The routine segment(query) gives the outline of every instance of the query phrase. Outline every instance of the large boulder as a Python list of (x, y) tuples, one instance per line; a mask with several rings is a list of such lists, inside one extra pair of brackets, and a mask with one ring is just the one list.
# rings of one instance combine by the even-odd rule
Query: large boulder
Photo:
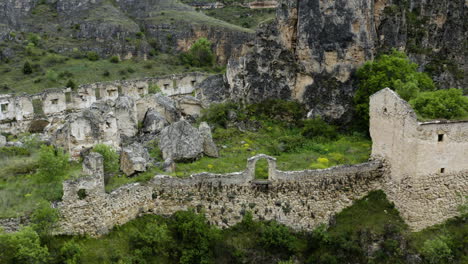
[(212, 138), (211, 128), (210, 127), (206, 122), (202, 122), (199, 127), (199, 131), (201, 135), (203, 138), (203, 153), (208, 156), (213, 157), (219, 157), (219, 153), (217, 147)]
[(169, 158), (175, 161), (184, 161), (197, 159), (203, 152), (204, 139), (197, 129), (195, 128), (186, 121), (182, 120), (175, 123), (163, 129), (160, 136), (160, 140), (159, 145), (165, 160)]
[(162, 115), (157, 111), (151, 108), (146, 112), (145, 119), (144, 118), (142, 130), (145, 133), (149, 133), (156, 134), (162, 131), (169, 124), (163, 115)]
[(120, 163), (120, 167), (123, 172), (128, 176), (130, 176), (138, 172), (145, 172), (150, 162), (150, 156), (148, 152), (141, 144), (137, 143), (133, 143), (133, 144), (123, 148), (121, 152)]
[(121, 136), (128, 139), (136, 135), (138, 131), (137, 109), (134, 101), (131, 97), (125, 96), (119, 96), (115, 102), (115, 115), (117, 119), (119, 129)]

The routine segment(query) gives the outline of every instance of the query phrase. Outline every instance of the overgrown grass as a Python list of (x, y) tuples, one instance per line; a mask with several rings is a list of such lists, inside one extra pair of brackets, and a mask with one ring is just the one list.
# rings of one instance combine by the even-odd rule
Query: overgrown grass
[(254, 29), (258, 27), (259, 24), (271, 21), (275, 18), (276, 14), (276, 9), (252, 9), (244, 7), (236, 6), (229, 6), (219, 9), (204, 10), (203, 12), (208, 15), (218, 19), (223, 20), (231, 24), (237, 25), (246, 28)]
[[(124, 60), (118, 63), (113, 63), (106, 59), (102, 59), (95, 61), (91, 61), (86, 58), (78, 59), (73, 58), (56, 54), (51, 54), (41, 49), (34, 48), (34, 55), (26, 55), (8, 63), (0, 63), (0, 71), (1, 75), (0, 84), (0, 93), (24, 92), (29, 93), (36, 93), (48, 88), (63, 87), (71, 80), (78, 85), (104, 81), (122, 80), (164, 75), (195, 71), (209, 71), (213, 69), (190, 67), (179, 64), (179, 60), (176, 56), (164, 54), (160, 54), (153, 58), (146, 61), (139, 59)], [(26, 61), (30, 61), (33, 66), (33, 74), (25, 75), (22, 70), (23, 66)]]
[(31, 153), (27, 155), (0, 156), (0, 192), (0, 218), (18, 217), (30, 214), (36, 209), (38, 205), (47, 200), (51, 201), (58, 200), (62, 197), (62, 180), (69, 178), (75, 177), (80, 174), (81, 168), (80, 163), (71, 163), (68, 169), (64, 173), (64, 177), (50, 181), (45, 181), (39, 180), (40, 175), (38, 171), (41, 167), (40, 151), (37, 143), (32, 145), (27, 145), (23, 148)]

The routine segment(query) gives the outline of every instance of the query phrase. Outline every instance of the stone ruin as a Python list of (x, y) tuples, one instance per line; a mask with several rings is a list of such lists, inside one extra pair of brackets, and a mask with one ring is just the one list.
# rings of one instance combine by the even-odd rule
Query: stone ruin
[(209, 75), (202, 73), (188, 73), (184, 74), (150, 78), (145, 78), (136, 80), (104, 82), (82, 85), (75, 90), (70, 88), (56, 89), (50, 89), (40, 93), (31, 95), (23, 94), (18, 95), (14, 94), (8, 94), (0, 95), (0, 131), (5, 133), (16, 134), (27, 132), (31, 132), (35, 133), (43, 131), (45, 127), (55, 120), (62, 119), (69, 113), (80, 111), (90, 107), (93, 103), (111, 100), (112, 101), (116, 100), (119, 96), (126, 96), (131, 98), (136, 101), (149, 94), (151, 87), (159, 87), (163, 94), (174, 99), (179, 109), (188, 114), (193, 114), (200, 111), (203, 107), (201, 101), (191, 96), (199, 84), (203, 82)]
[[(370, 162), (349, 166), (339, 166), (321, 170), (283, 171), (277, 169), (276, 158), (261, 154), (250, 158), (244, 171), (224, 174), (202, 173), (183, 178), (160, 175), (145, 183), (134, 183), (123, 186), (109, 193), (105, 192), (102, 155), (90, 153), (84, 160), (83, 171), (86, 177), (65, 181), (63, 185), (64, 194), (62, 200), (57, 206), (62, 216), (57, 234), (87, 234), (98, 236), (106, 233), (115, 226), (123, 224), (143, 214), (170, 215), (177, 211), (192, 208), (205, 214), (210, 223), (224, 228), (238, 223), (247, 211), (251, 211), (255, 219), (274, 220), (298, 230), (311, 230), (320, 224), (327, 224), (334, 215), (373, 190), (383, 190), (412, 230), (419, 230), (458, 215), (458, 207), (466, 202), (468, 191), (468, 122), (418, 122), (412, 108), (394, 92), (389, 89), (385, 89), (370, 97), (370, 130), (373, 141), (372, 156)], [(157, 120), (163, 117), (169, 125), (183, 126), (185, 121), (171, 120), (174, 115), (158, 106), (155, 116), (148, 124), (160, 133), (166, 129), (170, 131), (167, 126), (161, 130)], [(268, 180), (255, 179), (255, 168), (257, 161), (263, 159), (268, 160)], [(209, 151), (205, 146), (212, 143), (203, 141), (206, 134), (205, 125), (189, 131), (201, 133), (196, 138), (197, 144), (204, 146), (203, 151)], [(128, 110), (131, 100), (121, 99), (122, 103), (112, 102)], [(138, 148), (131, 147), (128, 153), (128, 161), (136, 157), (130, 153), (139, 153)], [(143, 164), (135, 163), (133, 170), (138, 171)], [(172, 150), (187, 151), (175, 144)], [(122, 110), (123, 115), (132, 116)], [(148, 102), (154, 99), (145, 98)]]
[[(210, 223), (223, 227), (228, 227), (240, 222), (246, 211), (251, 211), (255, 219), (274, 220), (298, 230), (311, 230), (320, 224), (327, 224), (332, 216), (373, 190), (383, 190), (395, 205), (411, 229), (419, 230), (458, 215), (458, 207), (465, 202), (468, 194), (468, 163), (458, 161), (468, 157), (468, 122), (441, 122), (419, 123), (409, 105), (390, 89), (384, 89), (371, 97), (371, 134), (373, 141), (372, 157), (369, 162), (350, 166), (339, 166), (321, 170), (283, 171), (276, 169), (276, 158), (261, 154), (250, 158), (244, 171), (224, 174), (201, 173), (185, 178), (157, 175), (147, 183), (136, 183), (123, 186), (109, 193), (104, 192), (102, 168), (102, 157), (96, 154), (89, 156), (84, 165), (89, 177), (64, 182), (64, 197), (58, 208), (63, 215), (58, 234), (88, 234), (97, 236), (107, 233), (113, 226), (123, 224), (143, 214), (170, 215), (177, 211), (193, 208), (205, 214)], [(267, 180), (255, 180), (255, 166), (259, 159), (267, 159), (269, 176)], [(429, 167), (423, 159), (433, 152)], [(411, 149), (401, 149), (404, 142), (410, 143)], [(451, 166), (444, 170), (434, 169), (446, 164)], [(412, 166), (419, 168), (417, 173)]]

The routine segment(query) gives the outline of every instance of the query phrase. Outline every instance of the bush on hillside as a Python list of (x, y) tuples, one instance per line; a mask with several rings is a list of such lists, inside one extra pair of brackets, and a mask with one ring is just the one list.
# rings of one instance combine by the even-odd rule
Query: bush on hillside
[(87, 59), (91, 61), (95, 61), (99, 60), (99, 54), (98, 56), (97, 52), (91, 51), (92, 52), (88, 52), (87, 55)]
[(33, 69), (30, 63), (31, 62), (26, 61), (23, 66), (23, 69), (22, 70), (25, 75), (28, 75), (33, 73)]
[(211, 48), (212, 44), (208, 39), (204, 38), (200, 38), (193, 44), (187, 52), (182, 53), (180, 57), (183, 64), (186, 64), (191, 66), (198, 67), (213, 66), (215, 62), (215, 56)]
[(453, 88), (448, 90), (440, 90), (432, 92), (425, 92), (421, 93), (414, 99), (409, 102), (415, 110), (422, 118), (429, 119), (452, 119), (466, 117), (468, 114), (468, 97), (463, 96), (462, 90)]
[(434, 90), (435, 86), (430, 77), (425, 73), (417, 72), (418, 65), (411, 62), (403, 52), (393, 50), (390, 54), (382, 55), (375, 60), (367, 62), (357, 70), (358, 86), (354, 99), (356, 110), (359, 120), (359, 126), (364, 129), (368, 127), (369, 117), (369, 97), (380, 90), (387, 87), (397, 91), (401, 95), (403, 99), (408, 100), (415, 98), (420, 91), (429, 91)]
[(238, 105), (234, 103), (220, 103), (218, 104), (213, 104), (207, 109), (202, 110), (202, 116), (201, 120), (217, 126), (227, 128), (229, 122), (233, 119), (239, 118), (239, 115), (242, 115)]
[(321, 119), (319, 118), (314, 118), (316, 119), (312, 119), (304, 120), (303, 122), (302, 135), (307, 138), (311, 139), (312, 138), (323, 138), (332, 140), (337, 138), (338, 137), (338, 133), (335, 126), (330, 125)]
[(297, 102), (277, 99), (270, 99), (265, 101), (247, 106), (247, 110), (248, 116), (254, 116), (266, 120), (278, 121), (285, 122), (292, 125), (297, 125), (300, 120), (305, 116), (307, 111), (303, 105)]
[(93, 151), (98, 153), (102, 155), (104, 160), (104, 169), (105, 173), (109, 174), (113, 174), (118, 172), (119, 170), (119, 156), (116, 151), (109, 146), (103, 144), (99, 144), (95, 146), (94, 145)]
[(49, 253), (47, 247), (41, 245), (39, 235), (30, 227), (23, 227), (20, 231), (13, 233), (4, 233), (0, 231), (0, 257), (1, 263), (8, 264), (44, 264), (49, 263)]
[(69, 155), (65, 153), (62, 149), (51, 146), (42, 145), (39, 152), (38, 172), (36, 177), (39, 183), (48, 183), (60, 181), (64, 177), (67, 172), (69, 168)]
[(119, 63), (120, 61), (119, 57), (117, 56), (113, 56), (108, 60), (112, 63)]

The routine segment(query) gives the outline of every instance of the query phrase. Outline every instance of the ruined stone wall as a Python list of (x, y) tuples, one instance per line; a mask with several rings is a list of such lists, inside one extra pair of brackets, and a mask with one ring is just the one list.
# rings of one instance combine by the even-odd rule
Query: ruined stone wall
[[(178, 178), (160, 175), (145, 184), (137, 183), (123, 186), (107, 195), (104, 190), (102, 173), (96, 173), (92, 176), (64, 183), (64, 195), (59, 207), (62, 217), (59, 233), (68, 234), (83, 234), (100, 235), (109, 231), (113, 226), (123, 224), (142, 214), (170, 215), (177, 211), (193, 208), (205, 213), (210, 223), (223, 227), (228, 227), (239, 222), (247, 210), (252, 212), (255, 219), (275, 220), (296, 229), (309, 230), (322, 223), (327, 223), (330, 217), (341, 210), (351, 205), (353, 201), (366, 195), (369, 191), (382, 188), (383, 168), (380, 162), (376, 161), (354, 166), (343, 166), (325, 170), (294, 172), (285, 172), (274, 170), (277, 178), (270, 174), (271, 180), (261, 181), (255, 180), (251, 169), (258, 159), (267, 158), (273, 169), (276, 164), (274, 158), (261, 155), (249, 159), (247, 169), (242, 172), (218, 175), (206, 173), (194, 175), (187, 178)], [(85, 197), (78, 197), (81, 189), (81, 194), (86, 193)], [(103, 159), (98, 155), (97, 159)]]
[(401, 180), (407, 178), (425, 178), (433, 173), (446, 174), (457, 173), (468, 170), (468, 122), (433, 121), (424, 123), (418, 122), (415, 112), (407, 102), (402, 99), (394, 92), (387, 88), (373, 95), (370, 100), (370, 131), (373, 142), (372, 157), (386, 159), (391, 165), (391, 175), (394, 180)]
[(121, 94), (136, 99), (148, 94), (148, 90), (151, 85), (157, 85), (165, 95), (172, 96), (181, 95), (185, 95), (193, 93), (197, 84), (200, 83), (209, 76), (203, 73), (189, 73), (184, 74), (125, 81), (121, 81), (103, 82), (78, 86), (77, 90), (73, 92), (70, 88), (62, 89), (51, 89), (38, 94), (30, 95), (0, 95), (0, 132), (16, 134), (31, 130), (31, 122), (39, 119), (51, 122), (53, 118), (63, 118), (67, 113), (84, 109), (90, 107), (95, 101), (113, 100), (117, 99)]

